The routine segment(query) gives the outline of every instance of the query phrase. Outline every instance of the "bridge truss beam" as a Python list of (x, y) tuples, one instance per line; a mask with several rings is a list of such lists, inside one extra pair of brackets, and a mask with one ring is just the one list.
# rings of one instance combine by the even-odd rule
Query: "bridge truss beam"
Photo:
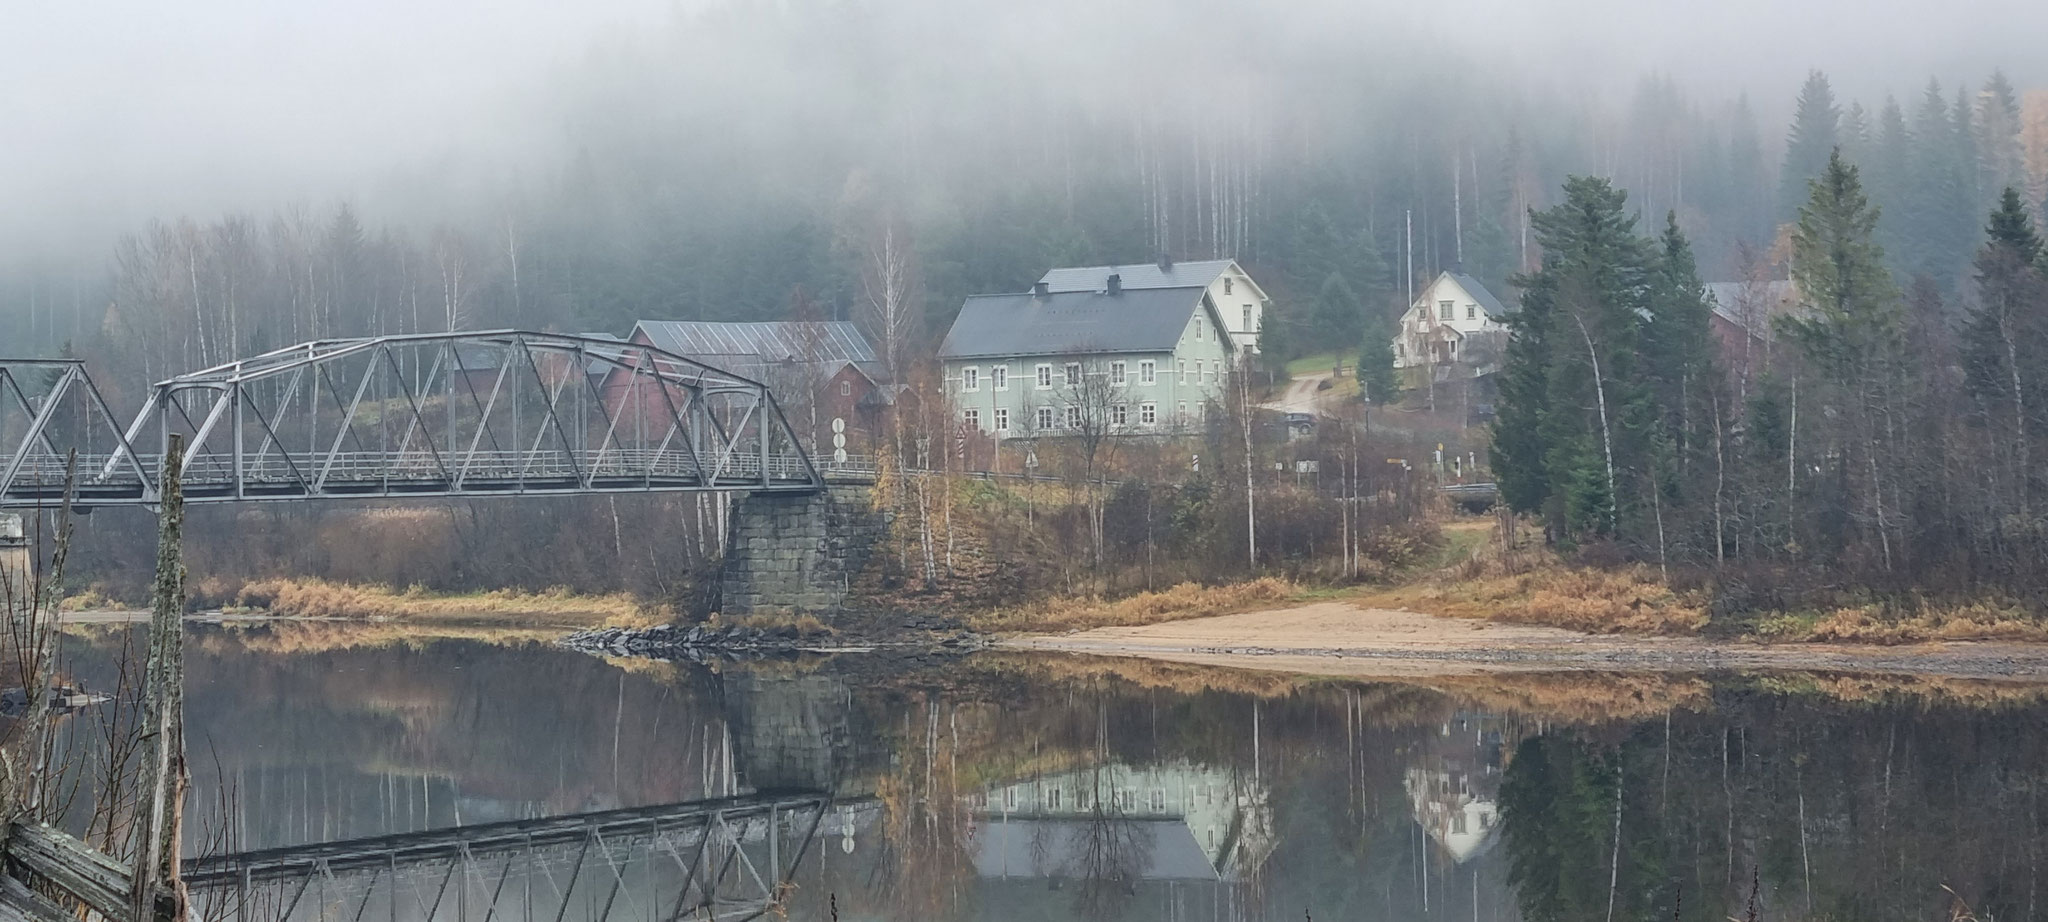
[[(193, 503), (346, 498), (399, 498), (700, 491), (806, 491), (822, 488), (824, 481), (767, 385), (655, 347), (598, 338), (506, 330), (327, 340), (304, 343), (159, 382), (132, 421), (95, 450), (83, 451), (79, 501), (85, 505), (155, 504), (162, 456), (173, 434), (184, 436), (184, 496)], [(73, 389), (90, 397), (106, 425), (106, 405), (77, 363), (21, 361), (0, 366), (0, 394), (27, 409), (30, 422), (10, 454), (0, 458), (0, 506), (53, 504), (62, 487), (62, 460), (42, 418)], [(56, 388), (5, 387), (21, 377), (21, 372), (55, 368)]]
[(832, 804), (828, 794), (761, 795), (544, 819), (509, 822), (245, 853), (186, 862), (184, 878), (202, 918), (254, 922), (362, 922), (366, 919), (438, 922), (553, 919), (557, 922), (681, 922), (700, 919), (739, 922), (760, 917), (784, 906), (794, 877)]
[(124, 435), (117, 418), (80, 360), (0, 358), (0, 507), (56, 506), (61, 503), (70, 451), (78, 451), (81, 492), (117, 498), (140, 497), (154, 479)]

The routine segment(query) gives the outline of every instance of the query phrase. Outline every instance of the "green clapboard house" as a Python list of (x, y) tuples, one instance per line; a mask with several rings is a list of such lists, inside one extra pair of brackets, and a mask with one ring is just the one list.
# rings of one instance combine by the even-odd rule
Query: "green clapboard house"
[(1205, 283), (1181, 287), (1130, 288), (1112, 271), (1099, 289), (1061, 291), (1042, 281), (1025, 293), (970, 296), (940, 347), (947, 396), (963, 428), (972, 427), (996, 439), (1168, 435), (1201, 431), (1223, 394), (1239, 344)]

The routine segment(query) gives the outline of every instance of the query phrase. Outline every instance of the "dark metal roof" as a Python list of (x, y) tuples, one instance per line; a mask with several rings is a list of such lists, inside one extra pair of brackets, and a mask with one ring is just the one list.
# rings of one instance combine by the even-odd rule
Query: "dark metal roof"
[(1164, 268), (1155, 263), (1085, 267), (1057, 268), (1048, 271), (1041, 279), (1055, 293), (1106, 290), (1108, 275), (1117, 274), (1124, 289), (1141, 289), (1205, 287), (1211, 284), (1234, 264), (1232, 259), (1175, 262)]
[(1449, 277), (1467, 292), (1480, 307), (1494, 320), (1504, 320), (1510, 310), (1482, 283), (1468, 274), (1455, 271), (1447, 271), (1443, 274)]
[(1204, 303), (1205, 286), (1172, 288), (1126, 289), (1116, 296), (1094, 291), (1060, 292), (1041, 297), (1029, 293), (982, 295), (968, 297), (939, 351), (940, 359), (994, 356), (1173, 351), (1194, 312)]
[(685, 356), (749, 356), (751, 364), (803, 361), (845, 361), (868, 365), (876, 362), (876, 356), (869, 342), (854, 323), (846, 321), (717, 322), (642, 320), (637, 326), (654, 346)]

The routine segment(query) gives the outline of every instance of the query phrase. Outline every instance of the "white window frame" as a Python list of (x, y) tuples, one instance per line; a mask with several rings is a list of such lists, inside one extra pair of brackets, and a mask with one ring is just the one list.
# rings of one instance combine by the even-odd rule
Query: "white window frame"
[(1008, 432), (1010, 428), (1009, 409), (1005, 407), (998, 407), (993, 409), (993, 418), (994, 430), (998, 432)]
[(1253, 318), (1253, 306), (1249, 304), (1242, 305), (1242, 323), (1244, 331), (1249, 332), (1253, 330), (1254, 323)]
[(1075, 362), (1064, 363), (1062, 379), (1066, 387), (1078, 387), (1082, 381), (1082, 368), (1081, 363)]
[(1203, 318), (1199, 317), (1195, 317), (1194, 330), (1194, 337), (1196, 341), (1202, 341), (1204, 338), (1204, 328), (1205, 324)]
[(1150, 426), (1157, 424), (1157, 407), (1156, 402), (1147, 401), (1140, 404), (1139, 421), (1141, 425)]
[(1082, 426), (1082, 407), (1075, 405), (1070, 405), (1066, 408), (1064, 423), (1067, 430), (1080, 430)]
[(1223, 280), (1224, 285), (1224, 289), (1223, 293), (1227, 296), (1233, 294), (1233, 279), (1227, 275)]
[(1455, 302), (1450, 300), (1440, 300), (1438, 303), (1438, 319), (1441, 321), (1448, 321), (1454, 319), (1455, 313)]
[(1187, 361), (1184, 359), (1176, 359), (1176, 371), (1178, 376), (1179, 384), (1186, 385), (1188, 382)]
[(1127, 404), (1119, 403), (1111, 406), (1111, 422), (1113, 426), (1123, 427), (1129, 425), (1129, 408)]
[(1188, 421), (1188, 413), (1186, 401), (1178, 401), (1176, 409), (1176, 424), (1181, 425), (1185, 425)]
[(992, 389), (996, 391), (1008, 391), (1008, 372), (1009, 368), (1007, 364), (991, 366), (990, 373), (990, 381)]
[(1035, 415), (1038, 429), (1048, 431), (1054, 430), (1057, 421), (1053, 406), (1041, 406), (1036, 409)]
[(1110, 381), (1112, 385), (1119, 386), (1126, 384), (1126, 361), (1118, 360), (1110, 363)]
[(963, 421), (967, 427), (977, 431), (981, 431), (980, 418), (980, 410), (977, 408), (967, 408), (962, 411)]
[(1040, 390), (1050, 389), (1052, 385), (1052, 365), (1048, 363), (1038, 363), (1035, 367), (1036, 388)]
[(961, 369), (961, 391), (966, 392), (979, 392), (979, 385), (980, 371), (978, 366), (966, 366)]
[(1141, 360), (1140, 365), (1140, 383), (1144, 385), (1154, 385), (1157, 381), (1157, 365), (1156, 360)]
[(1466, 320), (1472, 320), (1476, 319), (1477, 309), (1477, 305), (1469, 303), (1466, 306), (1467, 309), (1466, 314)]

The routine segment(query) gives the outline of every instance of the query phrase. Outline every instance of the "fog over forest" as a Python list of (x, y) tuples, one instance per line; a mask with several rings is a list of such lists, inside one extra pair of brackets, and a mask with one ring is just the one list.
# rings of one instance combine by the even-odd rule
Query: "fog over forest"
[[(1775, 184), (1793, 99), (1809, 69), (1827, 72), (1845, 109), (1854, 99), (1874, 118), (1888, 94), (1912, 110), (1930, 78), (1971, 95), (1997, 67), (2023, 92), (2046, 78), (2033, 45), (2048, 29), (2048, 7), (2009, 3), (1652, 3), (1594, 0), (1519, 5), (1463, 0), (1428, 5), (1139, 0), (1109, 3), (882, 2), (660, 3), (375, 3), (42, 4), (16, 9), (0, 48), (0, 127), (0, 328), (43, 350), (107, 330), (118, 239), (160, 223), (244, 217), (268, 232), (282, 213), (322, 227), (343, 204), (368, 233), (423, 246), (438, 231), (461, 234), (480, 281), (448, 315), (466, 322), (622, 330), (637, 316), (779, 316), (797, 287), (844, 312), (849, 270), (831, 265), (852, 193), (914, 228), (933, 330), (966, 291), (1018, 288), (1054, 257), (1088, 262), (1230, 253), (1316, 286), (1325, 269), (1297, 267), (1302, 206), (1318, 201), (1343, 235), (1370, 234), (1384, 261), (1399, 261), (1393, 228), (1406, 210), (1418, 216), (1417, 271), (1472, 259), (1463, 222), (1513, 222), (1524, 207), (1546, 205), (1567, 173), (1610, 174), (1648, 214), (1677, 207), (1712, 276), (1728, 276), (1735, 242), (1769, 237), (1768, 218), (1730, 195)], [(502, 291), (490, 254), (533, 247), (523, 292)], [(235, 348), (278, 345), (276, 328)], [(1752, 146), (1763, 177), (1736, 161)]]

